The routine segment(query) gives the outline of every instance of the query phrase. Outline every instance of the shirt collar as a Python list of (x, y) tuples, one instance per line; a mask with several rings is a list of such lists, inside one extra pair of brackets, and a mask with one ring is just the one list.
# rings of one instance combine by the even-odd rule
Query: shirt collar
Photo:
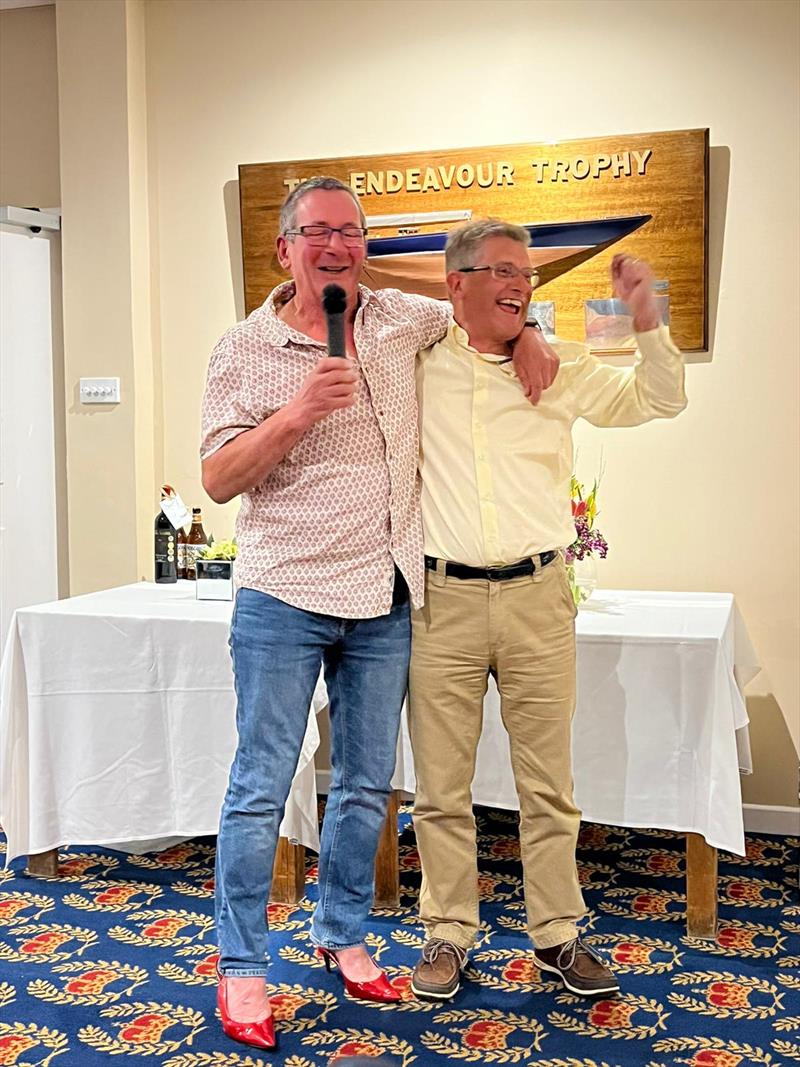
[(448, 337), (452, 345), (473, 357), (477, 357), (487, 362), (498, 364), (509, 362), (510, 357), (507, 355), (500, 355), (492, 353), (481, 353), (470, 344), (467, 332), (453, 319), (448, 331)]
[[(294, 296), (296, 289), (295, 282), (291, 279), (276, 286), (269, 294), (259, 310), (262, 314), (262, 320), (266, 333), (266, 339), (269, 343), (282, 347), (291, 344), (324, 346), (323, 342), (316, 341), (289, 326), (277, 315), (277, 310)], [(359, 302), (357, 313), (367, 306), (374, 294), (365, 286), (359, 284)]]

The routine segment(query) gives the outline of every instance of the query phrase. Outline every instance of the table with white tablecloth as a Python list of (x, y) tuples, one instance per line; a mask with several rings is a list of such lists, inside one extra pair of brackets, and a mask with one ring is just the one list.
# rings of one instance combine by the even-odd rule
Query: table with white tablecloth
[[(169, 586), (141, 583), (18, 611), (13, 619), (0, 672), (0, 819), (8, 839), (7, 858), (46, 852), (66, 843), (145, 848), (155, 840), (215, 833), (235, 742), (235, 701), (227, 642), (231, 602), (197, 601), (192, 582)], [(578, 699), (572, 741), (576, 799), (586, 821), (680, 831), (689, 839), (689, 924), (692, 928), (692, 870), (706, 872), (696, 880), (697, 930), (711, 931), (716, 915), (716, 847), (743, 854), (744, 841), (739, 772), (751, 770), (743, 687), (758, 669), (756, 658), (731, 594), (598, 591), (578, 613)], [(473, 792), (476, 804), (518, 808), (496, 688), (489, 684)], [(319, 739), (315, 713), (327, 699), (320, 679), (281, 833), (303, 845), (318, 849), (314, 755)], [(399, 743), (394, 788), (414, 793), (413, 756), (404, 722)], [(385, 832), (378, 869), (394, 880), (381, 899), (396, 898), (396, 832)], [(293, 875), (301, 879), (302, 867), (295, 857)]]
[[(675, 830), (689, 835), (689, 906), (689, 926), (709, 937), (716, 920), (716, 848), (744, 855), (744, 831), (739, 774), (752, 771), (746, 710), (742, 688), (758, 671), (756, 657), (732, 595), (717, 593), (683, 593), (598, 590), (580, 610), (576, 621), (578, 693), (573, 729), (573, 758), (576, 801), (585, 821), (632, 827)], [(473, 787), (475, 804), (518, 810), (518, 803), (510, 763), (508, 739), (500, 718), (500, 700), (492, 681), (484, 702), (484, 721)], [(403, 721), (395, 786), (412, 794), (416, 788), (408, 728)], [(697, 903), (698, 919), (693, 924), (692, 909)], [(707, 875), (697, 874), (705, 864)]]
[[(1, 670), (0, 739), (0, 821), (7, 837), (7, 863), (18, 856), (45, 853), (66, 843), (114, 846), (135, 851), (174, 838), (215, 834), (236, 742), (235, 699), (228, 641), (232, 602), (197, 600), (195, 583), (182, 581), (175, 584), (140, 583), (16, 611), (8, 636)], [(311, 713), (280, 834), (316, 850), (319, 845), (314, 754), (319, 742), (316, 715)], [(325, 705), (325, 691), (321, 681), (314, 695), (312, 712)]]

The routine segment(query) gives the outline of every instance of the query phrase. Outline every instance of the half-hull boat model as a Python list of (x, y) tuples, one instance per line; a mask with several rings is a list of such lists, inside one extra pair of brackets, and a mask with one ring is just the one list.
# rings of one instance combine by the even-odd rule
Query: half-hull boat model
[[(364, 270), (365, 283), (374, 289), (391, 287), (442, 299), (446, 297), (444, 246), (448, 235), (446, 230), (419, 232), (423, 227), (450, 222), (457, 223), (471, 219), (472, 211), (444, 211), (367, 217), (369, 230), (397, 229), (393, 236), (368, 236), (367, 260)], [(644, 214), (582, 221), (523, 224), (531, 236), (532, 243), (528, 250), (530, 263), (539, 273), (537, 288), (565, 273), (641, 227), (652, 218), (651, 214)]]

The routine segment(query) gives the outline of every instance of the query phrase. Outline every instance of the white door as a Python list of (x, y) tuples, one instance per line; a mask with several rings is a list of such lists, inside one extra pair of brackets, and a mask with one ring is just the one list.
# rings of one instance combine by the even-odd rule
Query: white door
[(54, 437), (51, 281), (51, 243), (59, 238), (44, 232), (36, 235), (25, 229), (0, 223), (0, 636), (2, 649), (15, 608), (58, 599)]

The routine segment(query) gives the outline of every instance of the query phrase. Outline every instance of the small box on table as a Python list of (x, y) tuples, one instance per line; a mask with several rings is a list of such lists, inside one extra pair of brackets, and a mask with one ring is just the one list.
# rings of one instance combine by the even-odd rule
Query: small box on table
[(233, 581), (232, 577), (233, 565), (233, 560), (206, 559), (198, 558), (196, 562), (196, 599), (217, 600), (233, 600)]

